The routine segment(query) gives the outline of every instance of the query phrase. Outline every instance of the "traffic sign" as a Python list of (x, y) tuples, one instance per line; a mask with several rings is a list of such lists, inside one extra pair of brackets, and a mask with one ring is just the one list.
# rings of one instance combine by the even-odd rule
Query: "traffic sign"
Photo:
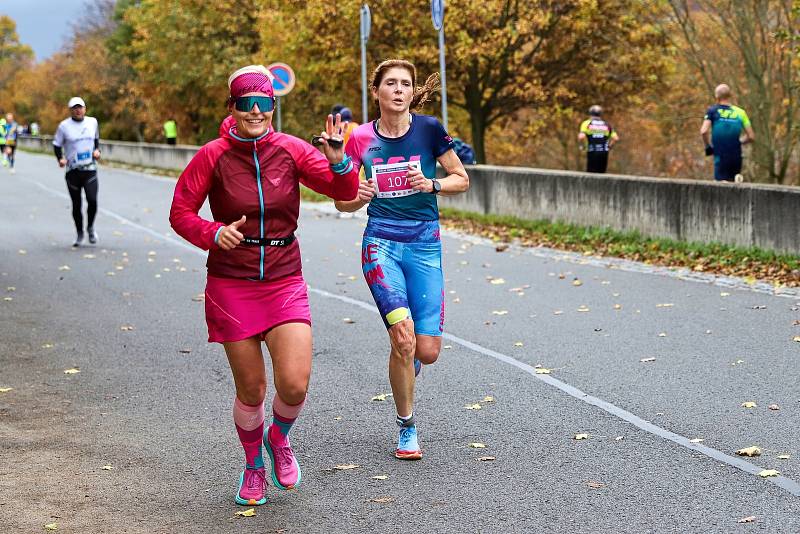
[(279, 97), (287, 95), (294, 87), (296, 79), (294, 72), (291, 67), (284, 63), (277, 62), (269, 65), (267, 68), (273, 76), (272, 85), (273, 85), (274, 95)]
[(431, 0), (431, 13), (433, 25), (435, 30), (440, 31), (443, 25), (444, 13), (444, 0)]
[(368, 5), (364, 4), (361, 8), (360, 13), (360, 34), (362, 42), (366, 42), (368, 40), (371, 30), (371, 14), (370, 9)]

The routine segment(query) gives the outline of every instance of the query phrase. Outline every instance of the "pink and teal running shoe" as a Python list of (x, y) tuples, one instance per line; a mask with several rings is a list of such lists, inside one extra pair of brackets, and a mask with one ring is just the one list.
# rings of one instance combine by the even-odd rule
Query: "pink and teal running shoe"
[(234, 501), (239, 505), (254, 506), (265, 504), (267, 500), (265, 494), (267, 484), (264, 467), (256, 468), (246, 467), (244, 471), (240, 474), (239, 483), (239, 487)]
[(283, 490), (287, 490), (297, 488), (300, 484), (302, 477), (300, 467), (293, 453), (288, 437), (282, 435), (279, 443), (273, 443), (271, 439), (272, 434), (281, 434), (278, 430), (271, 432), (272, 424), (264, 434), (263, 442), (269, 458), (272, 470), (272, 480), (275, 486)]

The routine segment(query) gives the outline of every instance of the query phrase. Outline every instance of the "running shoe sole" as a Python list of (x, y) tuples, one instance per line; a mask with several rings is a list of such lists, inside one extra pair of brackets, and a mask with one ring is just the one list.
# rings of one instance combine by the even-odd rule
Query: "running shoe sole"
[(236, 504), (247, 506), (259, 506), (265, 504), (267, 500), (266, 496), (260, 500), (252, 499), (246, 500), (240, 497), (239, 494), (243, 485), (244, 481), (244, 472), (241, 472), (239, 480), (239, 484), (237, 492), (235, 499)]
[(416, 451), (406, 451), (396, 450), (395, 455), (396, 458), (409, 461), (420, 460), (422, 459), (422, 450)]
[(268, 438), (268, 430), (264, 432), (263, 443), (268, 454), (271, 470), (271, 479), (276, 487), (282, 490), (296, 489), (300, 485), (302, 477), (300, 466), (296, 458), (294, 458), (294, 463), (298, 474), (297, 481), (295, 484), (287, 486), (282, 485), (278, 480), (276, 473), (275, 465), (276, 463), (273, 454), (271, 445)]

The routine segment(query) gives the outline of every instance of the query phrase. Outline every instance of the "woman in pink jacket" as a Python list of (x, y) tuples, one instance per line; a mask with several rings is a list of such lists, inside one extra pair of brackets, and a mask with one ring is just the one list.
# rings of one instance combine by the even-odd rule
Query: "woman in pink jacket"
[[(227, 106), (234, 120), (221, 137), (203, 146), (182, 173), (176, 186), (170, 214), (171, 225), (180, 236), (208, 252), (205, 308), (210, 342), (223, 343), (237, 389), (232, 414), (245, 454), (245, 463), (235, 501), (243, 505), (265, 504), (266, 472), (261, 450), (262, 440), (269, 457), (273, 483), (282, 490), (298, 486), (302, 473), (286, 436), (304, 405), (311, 370), (312, 332), (306, 285), (302, 275), (300, 251), (295, 235), (299, 210), (299, 183), (334, 199), (347, 200), (355, 197), (359, 180), (349, 157), (345, 157), (340, 143), (327, 144), (327, 139), (341, 139), (341, 120), (328, 116), (321, 152), (299, 138), (273, 131), (271, 125), (274, 97), (270, 74), (263, 66), (255, 65), (236, 70), (228, 79), (230, 94)], [(276, 394), (272, 404), (272, 424), (264, 431), (267, 378), (261, 345), (265, 341), (273, 365)], [(203, 220), (197, 213), (208, 198), (214, 221)]]

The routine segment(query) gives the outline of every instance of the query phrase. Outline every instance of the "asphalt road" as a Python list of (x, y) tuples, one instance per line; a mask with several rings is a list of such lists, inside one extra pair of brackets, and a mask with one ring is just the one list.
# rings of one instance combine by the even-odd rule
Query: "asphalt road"
[[(606, 266), (591, 258), (512, 247), (498, 253), (490, 243), (450, 233), (444, 236), (447, 307), (445, 348), (438, 363), (422, 370), (416, 409), (424, 460), (402, 463), (392, 456), (396, 438), (393, 403), (370, 400), (390, 391), (387, 376), (388, 339), (360, 274), (359, 247), (364, 218), (339, 219), (329, 205), (306, 205), (299, 233), (314, 318), (314, 368), (307, 406), (291, 435), (304, 474), (298, 491), (269, 490), (269, 502), (252, 517), (237, 517), (233, 496), (243, 457), (231, 420), (233, 384), (221, 346), (207, 343), (203, 311), (204, 255), (173, 234), (166, 219), (175, 181), (106, 167), (100, 169), (99, 245), (72, 249), (73, 230), (63, 173), (51, 157), (20, 153), (15, 176), (0, 168), (0, 409), (0, 532), (39, 532), (53, 522), (60, 532), (293, 532), (800, 532), (800, 391), (798, 387), (800, 296), (781, 296), (652, 273), (650, 267), (621, 262)], [(762, 456), (742, 459), (734, 451), (756, 444)], [(762, 469), (778, 469), (780, 477), (760, 478)]]

